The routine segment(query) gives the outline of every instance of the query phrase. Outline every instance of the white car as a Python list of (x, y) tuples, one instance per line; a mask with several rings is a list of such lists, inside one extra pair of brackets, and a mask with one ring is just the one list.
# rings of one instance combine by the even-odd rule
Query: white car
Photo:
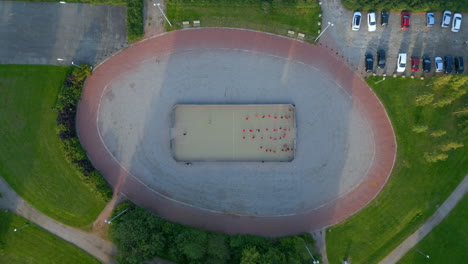
[(360, 12), (355, 12), (353, 16), (352, 25), (352, 29), (353, 31), (357, 31), (359, 30), (361, 25), (362, 15)]
[(436, 57), (434, 58), (435, 64), (435, 71), (438, 72), (442, 72), (443, 70), (443, 61), (441, 57)]
[(398, 57), (397, 66), (397, 72), (401, 72), (400, 73), (405, 71), (407, 62), (407, 54), (405, 53), (399, 53)]
[(450, 24), (452, 13), (449, 11), (444, 11), (442, 18), (441, 27), (442, 27), (446, 28), (450, 26)]
[(376, 23), (377, 25), (376, 18), (376, 14), (375, 12), (372, 12), (368, 13), (368, 31), (371, 32), (376, 31)]
[(454, 32), (459, 32), (461, 27), (462, 17), (463, 16), (459, 13), (455, 13), (453, 17), (452, 27), (451, 31)]

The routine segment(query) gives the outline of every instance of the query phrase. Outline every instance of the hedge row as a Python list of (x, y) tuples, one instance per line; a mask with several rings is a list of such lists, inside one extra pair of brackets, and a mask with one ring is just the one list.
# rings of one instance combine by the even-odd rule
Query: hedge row
[(144, 9), (143, 0), (126, 0), (127, 4), (127, 39), (130, 41), (136, 41), (142, 38), (144, 34), (143, 9)]
[(68, 74), (63, 87), (59, 95), (56, 107), (58, 114), (56, 121), (58, 127), (57, 131), (62, 143), (61, 146), (67, 161), (79, 171), (80, 177), (89, 188), (94, 192), (98, 193), (105, 201), (109, 201), (112, 196), (112, 191), (102, 176), (94, 167), (87, 157), (85, 150), (82, 147), (77, 136), (76, 127), (76, 112), (77, 104), (80, 98), (84, 82), (87, 76), (91, 75), (91, 69), (89, 65), (82, 65), (78, 67), (73, 67), (72, 71)]
[[(196, 264), (286, 264), (312, 263), (313, 260), (307, 251), (305, 245), (312, 251), (314, 242), (310, 234), (305, 234), (274, 239), (248, 235), (237, 235), (231, 236), (219, 233), (210, 232), (167, 221), (154, 215), (143, 208), (135, 206), (129, 202), (123, 202), (113, 212), (113, 217), (130, 206), (130, 209), (113, 221), (110, 230), (111, 240), (118, 246), (118, 260), (120, 264), (131, 263), (141, 263), (152, 260), (156, 257), (166, 259), (181, 264), (187, 263)], [(319, 256), (314, 254), (315, 259)]]
[(397, 10), (420, 11), (437, 11), (450, 10), (460, 12), (464, 11), (468, 11), (468, 1), (458, 0), (391, 0), (343, 0), (342, 3), (346, 8), (353, 10)]
[(191, 6), (189, 5), (198, 6), (253, 6), (257, 5), (259, 6), (263, 4), (268, 3), (274, 6), (280, 7), (283, 6), (293, 6), (303, 8), (309, 7), (311, 6), (315, 7), (318, 0), (195, 0), (197, 1), (191, 0), (166, 0), (166, 2), (175, 5), (184, 5)]

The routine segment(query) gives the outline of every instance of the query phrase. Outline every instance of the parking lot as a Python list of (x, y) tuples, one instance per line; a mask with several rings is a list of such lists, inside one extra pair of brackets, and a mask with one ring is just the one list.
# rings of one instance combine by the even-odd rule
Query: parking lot
[[(353, 11), (342, 8), (340, 0), (323, 1), (323, 23), (332, 22), (334, 26), (328, 28), (321, 38), (320, 43), (341, 57), (355, 70), (365, 76), (373, 74), (364, 71), (364, 57), (366, 53), (371, 53), (374, 57), (374, 72), (378, 75), (386, 74), (391, 75), (396, 73), (396, 64), (398, 53), (403, 52), (408, 53), (406, 72), (397, 75), (409, 76), (413, 74), (417, 77), (434, 75), (434, 57), (455, 56), (463, 56), (466, 60), (468, 56), (468, 44), (464, 44), (468, 39), (468, 14), (464, 14), (460, 32), (456, 33), (451, 32), (450, 28), (440, 28), (442, 12), (435, 12), (435, 25), (430, 28), (426, 28), (426, 12), (411, 12), (410, 28), (406, 30), (401, 29), (400, 11), (389, 12), (389, 24), (385, 27), (380, 26), (380, 11), (376, 11), (378, 24), (376, 32), (368, 32), (367, 25), (367, 12), (362, 11), (362, 23), (359, 31), (351, 31)], [(411, 55), (416, 57), (428, 56), (432, 59), (431, 72), (423, 73), (421, 64), (419, 72), (411, 73), (410, 60)], [(385, 50), (387, 58), (386, 67), (382, 69), (376, 69), (376, 54), (379, 49)], [(454, 14), (457, 10), (451, 10)]]

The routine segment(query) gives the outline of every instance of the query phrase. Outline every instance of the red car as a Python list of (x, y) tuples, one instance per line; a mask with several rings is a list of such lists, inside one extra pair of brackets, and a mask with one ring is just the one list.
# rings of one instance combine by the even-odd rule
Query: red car
[(419, 69), (419, 59), (416, 57), (411, 57), (411, 68), (413, 72), (417, 72)]
[(401, 14), (401, 28), (404, 29), (409, 29), (410, 25), (410, 13), (407, 11), (403, 11)]

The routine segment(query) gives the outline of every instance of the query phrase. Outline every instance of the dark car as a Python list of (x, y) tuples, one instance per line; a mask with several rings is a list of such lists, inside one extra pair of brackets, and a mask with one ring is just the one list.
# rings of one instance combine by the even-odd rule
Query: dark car
[(430, 57), (426, 56), (424, 57), (423, 58), (423, 71), (426, 72), (430, 72), (431, 66), (431, 62)]
[(388, 25), (389, 17), (389, 12), (385, 11), (382, 11), (381, 14), (381, 26), (386, 26)]
[(417, 72), (419, 69), (419, 58), (415, 57), (411, 57), (411, 68), (412, 72)]
[(377, 53), (377, 67), (381, 69), (383, 69), (385, 66), (386, 62), (385, 51), (383, 50), (379, 50)]
[(401, 14), (401, 28), (404, 29), (409, 29), (410, 25), (410, 13), (407, 11), (403, 11)]
[(444, 63), (445, 73), (452, 73), (453, 71), (453, 57), (451, 56), (445, 56), (444, 59)]
[(373, 56), (370, 54), (366, 54), (365, 57), (365, 68), (366, 72), (372, 72), (373, 70)]
[(464, 64), (463, 57), (455, 57), (455, 67), (456, 73), (461, 74), (464, 72)]

